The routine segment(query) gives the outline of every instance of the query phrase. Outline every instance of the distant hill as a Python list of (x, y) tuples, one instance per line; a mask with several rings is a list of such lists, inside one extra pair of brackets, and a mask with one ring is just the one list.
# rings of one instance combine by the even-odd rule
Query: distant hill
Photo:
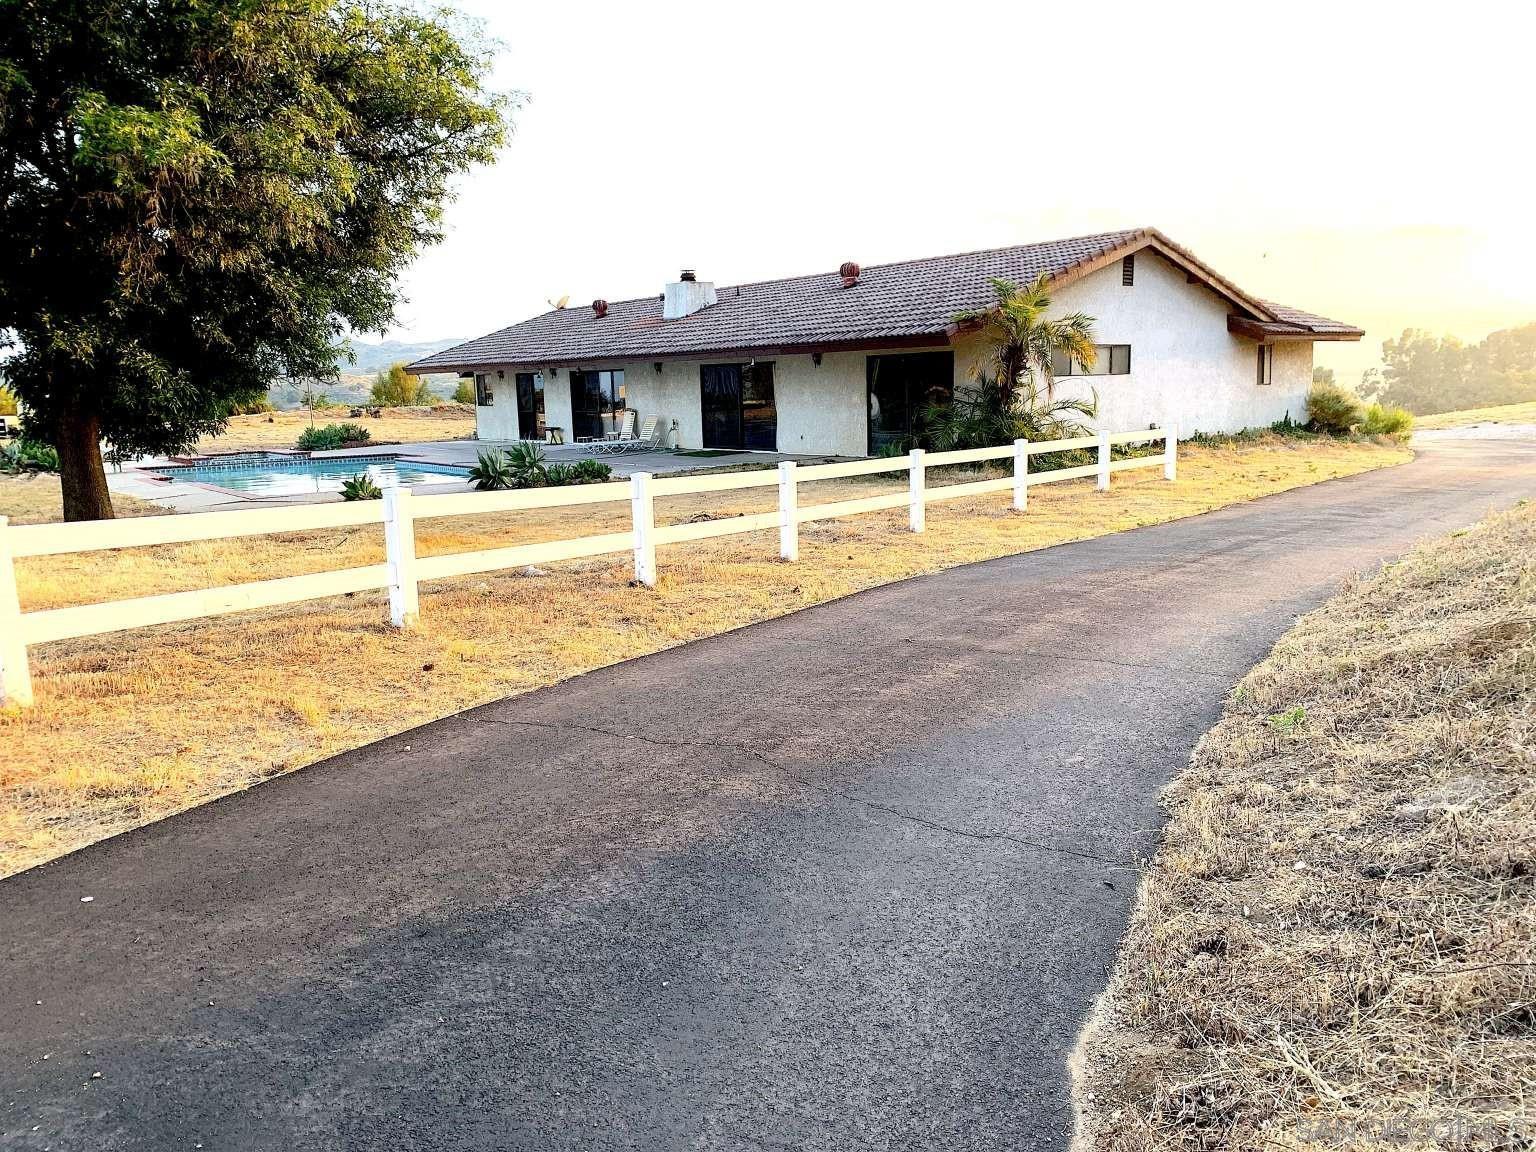
[[(346, 342), (356, 359), (352, 364), (343, 359), (337, 364), (338, 380), (325, 384), (321, 389), (332, 404), (361, 405), (368, 401), (374, 376), (397, 362), (407, 363), (464, 342), (460, 337), (422, 342), (384, 341), (376, 343), (354, 340)], [(289, 410), (303, 406), (302, 385), (281, 380), (268, 389), (268, 399), (276, 409)], [(435, 373), (426, 375), (429, 390), (446, 399), (451, 397), (458, 382), (456, 373)]]
[(465, 342), (465, 338), (451, 338), (432, 341), (418, 342), (385, 341), (377, 343), (353, 340), (347, 342), (348, 347), (356, 358), (354, 363), (348, 364), (344, 360), (337, 365), (340, 373), (369, 374), (386, 369), (392, 364), (398, 362), (408, 363)]

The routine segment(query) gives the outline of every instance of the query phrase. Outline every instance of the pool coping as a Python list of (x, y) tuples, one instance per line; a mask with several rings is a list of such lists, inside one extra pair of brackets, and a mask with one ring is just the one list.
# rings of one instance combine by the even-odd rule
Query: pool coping
[(256, 463), (264, 459), (287, 459), (295, 462), (317, 460), (365, 461), (369, 464), (382, 461), (414, 463), (432, 469), (453, 469), (465, 483), (469, 482), (468, 469), (420, 457), (407, 452), (360, 451), (353, 454), (332, 451), (319, 454), (305, 450), (273, 448), (244, 450), (193, 456), (171, 456), (163, 463), (136, 466), (133, 470), (141, 479), (156, 485), (178, 486), (207, 492), (243, 502), (267, 504), (277, 501), (325, 501), (331, 498), (341, 499), (341, 492), (294, 493), (282, 496), (252, 493), (225, 487), (202, 480), (184, 478), (176, 473), (223, 459), (229, 460), (229, 469), (240, 467), (235, 458)]

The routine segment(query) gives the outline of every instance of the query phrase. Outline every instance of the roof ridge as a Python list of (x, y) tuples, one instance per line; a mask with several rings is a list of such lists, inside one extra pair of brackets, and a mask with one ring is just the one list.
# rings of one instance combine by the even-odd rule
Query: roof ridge
[[(1151, 234), (1154, 230), (1144, 227), (1133, 228), (1045, 240), (1041, 240), (893, 261), (861, 267), (861, 273), (872, 270), (905, 267), (972, 256), (987, 255), (1011, 251), (1118, 237), (1122, 242), (1129, 238)], [(717, 292), (775, 284), (784, 284), (838, 275), (835, 270), (717, 285)], [(653, 300), (660, 293), (609, 301), (610, 307)], [(566, 309), (553, 309), (527, 318), (534, 320)]]

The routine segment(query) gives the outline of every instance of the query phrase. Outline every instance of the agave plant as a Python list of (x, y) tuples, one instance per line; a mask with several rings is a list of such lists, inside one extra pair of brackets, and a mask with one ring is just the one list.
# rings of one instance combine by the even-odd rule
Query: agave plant
[(366, 472), (353, 475), (342, 482), (341, 493), (344, 500), (349, 501), (382, 499), (382, 491), (371, 477)]
[(505, 452), (497, 450), (478, 452), (477, 463), (469, 470), (469, 477), (477, 489), (486, 491), (507, 489), (515, 487), (510, 463)]
[(512, 488), (530, 488), (544, 486), (547, 482), (546, 466), (544, 453), (538, 445), (530, 442), (519, 442), (505, 452), (508, 469), (512, 479)]

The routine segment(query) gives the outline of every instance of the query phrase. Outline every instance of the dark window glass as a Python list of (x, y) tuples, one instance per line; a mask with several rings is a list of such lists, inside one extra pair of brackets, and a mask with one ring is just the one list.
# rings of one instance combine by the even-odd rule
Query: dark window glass
[(1130, 345), (1115, 345), (1109, 346), (1110, 358), (1110, 374), (1128, 374), (1130, 370)]
[(494, 394), (487, 374), (479, 374), (475, 376), (477, 399), (477, 405), (482, 406), (492, 406), (494, 402)]
[(1065, 350), (1057, 349), (1052, 353), (1052, 374), (1059, 377), (1073, 375), (1073, 359)]
[(924, 412), (931, 405), (949, 403), (953, 397), (954, 361), (950, 351), (867, 357), (868, 451), (872, 456), (887, 452), (902, 452), (924, 445)]
[(593, 439), (600, 438), (618, 429), (624, 404), (623, 370), (600, 370), (584, 371), (572, 370), (570, 374), (572, 407), (572, 436), (577, 439)]
[(546, 427), (544, 385), (542, 373), (517, 373), (516, 380), (519, 436), (526, 440), (541, 440), (545, 437)]
[(756, 361), (746, 364), (700, 365), (702, 433), (702, 444), (706, 448), (761, 450), (771, 451), (777, 448), (777, 417), (774, 393), (774, 363)]
[(1273, 345), (1259, 345), (1257, 361), (1257, 383), (1261, 386), (1272, 384), (1272, 373)]

